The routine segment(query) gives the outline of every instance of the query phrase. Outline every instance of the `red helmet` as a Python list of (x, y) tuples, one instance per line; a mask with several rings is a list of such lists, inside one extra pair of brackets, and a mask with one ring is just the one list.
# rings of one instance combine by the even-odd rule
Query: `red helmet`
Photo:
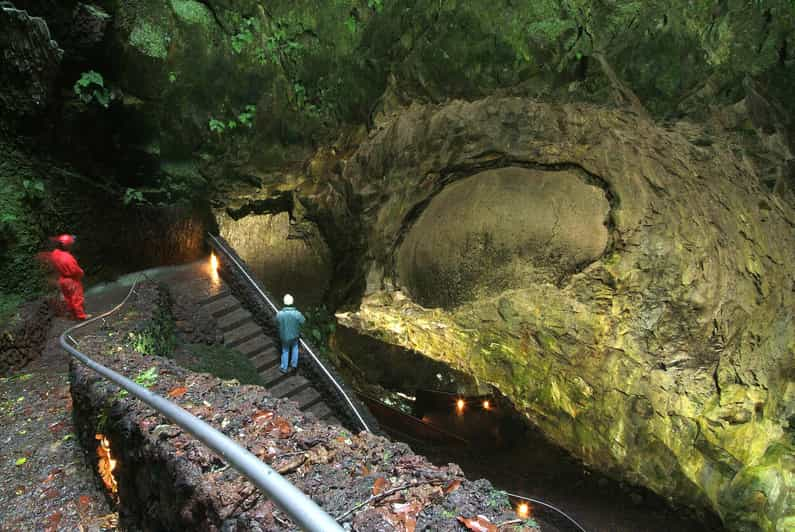
[(50, 239), (60, 244), (65, 247), (70, 246), (74, 244), (76, 240), (76, 235), (63, 234)]

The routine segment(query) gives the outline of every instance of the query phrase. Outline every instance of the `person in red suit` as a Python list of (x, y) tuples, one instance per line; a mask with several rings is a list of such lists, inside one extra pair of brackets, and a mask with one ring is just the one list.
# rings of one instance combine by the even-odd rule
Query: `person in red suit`
[(53, 251), (40, 254), (40, 258), (50, 264), (59, 276), (57, 282), (70, 312), (78, 320), (85, 320), (87, 316), (84, 310), (84, 294), (81, 280), (85, 274), (69, 250), (77, 238), (73, 235), (64, 234), (52, 238), (57, 247)]

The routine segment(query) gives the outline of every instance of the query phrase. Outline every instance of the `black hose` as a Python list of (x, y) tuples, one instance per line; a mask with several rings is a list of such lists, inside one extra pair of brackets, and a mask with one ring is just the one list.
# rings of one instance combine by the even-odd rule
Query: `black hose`
[(505, 492), (509, 497), (516, 499), (523, 500), (546, 507), (546, 508), (550, 509), (560, 515), (582, 532), (587, 532), (585, 528), (581, 525), (573, 518), (567, 514), (562, 510), (551, 504), (535, 498), (527, 497), (516, 494)]

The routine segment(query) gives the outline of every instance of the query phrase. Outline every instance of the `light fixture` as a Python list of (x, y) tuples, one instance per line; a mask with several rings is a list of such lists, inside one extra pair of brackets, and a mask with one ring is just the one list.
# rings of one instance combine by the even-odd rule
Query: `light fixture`
[(462, 411), (463, 410), (465, 405), (465, 401), (462, 399), (458, 399), (456, 403), (457, 409), (458, 411)]
[(523, 519), (527, 519), (530, 515), (530, 508), (528, 504), (524, 502), (523, 502), (518, 505), (516, 512), (519, 518)]
[(98, 467), (101, 478), (107, 490), (114, 494), (118, 492), (118, 486), (113, 472), (116, 468), (117, 462), (112, 456), (109, 440), (102, 434), (96, 434), (95, 437), (100, 443), (97, 448), (98, 462)]
[(483, 409), (488, 410), (491, 408), (490, 401), (487, 399), (482, 402)]
[(211, 252), (210, 262), (211, 268), (214, 272), (218, 270), (219, 265), (218, 260), (215, 254)]

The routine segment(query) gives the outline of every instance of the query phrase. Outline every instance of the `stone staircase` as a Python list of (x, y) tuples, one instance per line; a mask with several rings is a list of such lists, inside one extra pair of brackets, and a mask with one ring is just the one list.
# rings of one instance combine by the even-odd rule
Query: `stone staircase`
[[(300, 410), (313, 414), (319, 419), (327, 423), (341, 425), (340, 421), (334, 416), (330, 407), (324, 402), (321, 395), (306, 378), (295, 372), (285, 375), (280, 370), (280, 343), (278, 338), (273, 338), (254, 321), (252, 316), (231, 293), (224, 285), (215, 293), (198, 301), (200, 305), (216, 319), (219, 329), (223, 334), (225, 346), (235, 349), (251, 360), (262, 378), (265, 386), (274, 397), (288, 398), (297, 403)], [(301, 359), (307, 355), (302, 351), (299, 356), (299, 373), (301, 365), (307, 363)]]

